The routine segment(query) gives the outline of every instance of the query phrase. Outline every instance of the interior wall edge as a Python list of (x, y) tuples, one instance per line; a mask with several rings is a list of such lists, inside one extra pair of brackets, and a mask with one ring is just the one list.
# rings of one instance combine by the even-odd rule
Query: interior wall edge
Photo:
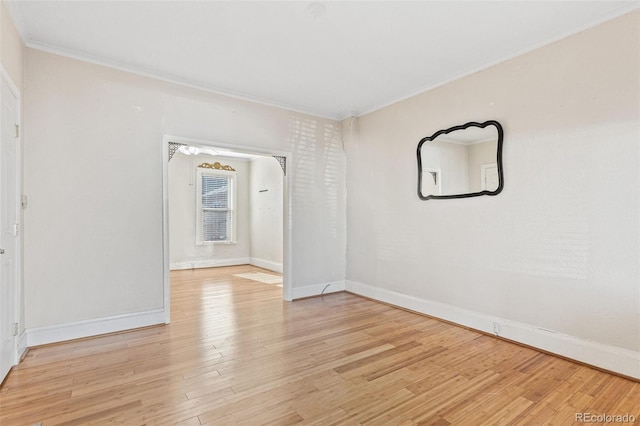
[(18, 361), (22, 359), (28, 347), (27, 340), (27, 330), (23, 329), (21, 333), (19, 334), (17, 344), (17, 357)]
[(283, 263), (274, 262), (264, 259), (253, 257), (251, 257), (249, 263), (251, 265), (279, 273), (283, 273)]
[(338, 292), (345, 291), (346, 287), (346, 284), (344, 280), (340, 280), (338, 281), (334, 281), (312, 285), (301, 287), (293, 288), (293, 300), (316, 296), (319, 296), (325, 294)]
[(493, 334), (497, 331), (497, 336), (522, 344), (632, 378), (640, 380), (640, 353), (626, 349), (591, 341), (545, 329), (531, 324), (522, 323), (456, 307), (451, 305), (407, 295), (392, 291), (375, 287), (356, 281), (346, 280), (345, 291), (427, 315), (486, 333)]
[(165, 309), (153, 309), (155, 310), (144, 311), (119, 315), (74, 322), (56, 325), (31, 328), (26, 328), (26, 347), (30, 347), (54, 343), (76, 339), (123, 331), (165, 323)]

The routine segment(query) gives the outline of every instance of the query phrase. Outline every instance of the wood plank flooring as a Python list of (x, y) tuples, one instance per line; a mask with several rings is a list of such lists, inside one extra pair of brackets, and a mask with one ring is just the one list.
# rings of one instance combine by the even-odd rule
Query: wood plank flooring
[(23, 362), (11, 372), (0, 390), (0, 425), (31, 425), (41, 421), (43, 426), (105, 424), (144, 425), (289, 425), (293, 424), (336, 425), (576, 425), (576, 413), (631, 415), (640, 420), (640, 384), (504, 341), (346, 293), (337, 293), (290, 303), (281, 301), (282, 288), (234, 276), (242, 273), (267, 271), (247, 266), (172, 272), (172, 324), (31, 349)]

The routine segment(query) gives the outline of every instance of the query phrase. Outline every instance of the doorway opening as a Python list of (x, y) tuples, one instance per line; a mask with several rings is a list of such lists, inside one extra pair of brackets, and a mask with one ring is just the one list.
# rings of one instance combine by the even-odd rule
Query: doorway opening
[[(292, 253), (290, 249), (291, 233), (289, 174), (286, 166), (292, 155), (287, 152), (172, 136), (164, 136), (163, 199), (164, 303), (166, 324), (170, 321), (170, 271), (174, 270), (239, 265), (253, 265), (273, 272), (272, 277), (282, 277), (282, 299), (292, 301), (291, 278)], [(256, 274), (255, 279), (270, 284), (268, 273)]]

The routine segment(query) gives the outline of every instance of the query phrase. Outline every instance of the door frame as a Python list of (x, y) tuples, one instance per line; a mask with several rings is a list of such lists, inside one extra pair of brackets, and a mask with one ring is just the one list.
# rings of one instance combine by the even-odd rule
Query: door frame
[[(26, 350), (26, 339), (24, 339), (24, 324), (20, 324), (20, 319), (22, 315), (21, 303), (22, 299), (22, 240), (23, 236), (22, 221), (22, 140), (22, 126), (21, 95), (20, 90), (2, 64), (0, 64), (0, 77), (7, 86), (16, 99), (16, 123), (19, 127), (18, 135), (15, 140), (16, 146), (16, 175), (14, 176), (16, 188), (15, 212), (18, 232), (15, 244), (14, 266), (15, 270), (13, 286), (13, 301), (9, 301), (14, 304), (13, 315), (13, 322), (18, 325), (18, 332), (13, 337), (13, 356), (12, 365), (17, 365), (23, 352)], [(1, 383), (4, 378), (0, 378)]]
[(278, 156), (285, 157), (287, 166), (283, 178), (283, 286), (283, 301), (293, 301), (292, 280), (293, 261), (292, 238), (293, 233), (292, 220), (292, 202), (293, 192), (291, 188), (293, 180), (293, 168), (289, 166), (293, 163), (292, 153), (288, 151), (277, 150), (263, 147), (232, 144), (221, 142), (180, 136), (164, 135), (162, 144), (163, 150), (162, 158), (163, 162), (162, 182), (163, 192), (162, 218), (163, 224), (163, 283), (165, 322), (167, 325), (170, 321), (170, 271), (169, 236), (169, 142), (203, 146), (225, 149), (238, 152), (266, 156)]
[(486, 185), (486, 170), (490, 168), (496, 167), (497, 170), (497, 162), (492, 163), (480, 164), (480, 174), (481, 190), (487, 190)]

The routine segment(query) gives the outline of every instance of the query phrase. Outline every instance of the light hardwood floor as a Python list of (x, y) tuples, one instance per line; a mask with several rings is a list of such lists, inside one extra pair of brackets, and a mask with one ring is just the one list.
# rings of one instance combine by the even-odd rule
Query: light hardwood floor
[(282, 302), (280, 287), (233, 276), (249, 272), (270, 272), (247, 266), (172, 272), (172, 324), (31, 349), (23, 362), (11, 372), (0, 390), (0, 425), (84, 425), (88, 424), (273, 425), (305, 424), (440, 425), (575, 424), (575, 413), (640, 416), (640, 384), (482, 334), (342, 292), (290, 303)]

